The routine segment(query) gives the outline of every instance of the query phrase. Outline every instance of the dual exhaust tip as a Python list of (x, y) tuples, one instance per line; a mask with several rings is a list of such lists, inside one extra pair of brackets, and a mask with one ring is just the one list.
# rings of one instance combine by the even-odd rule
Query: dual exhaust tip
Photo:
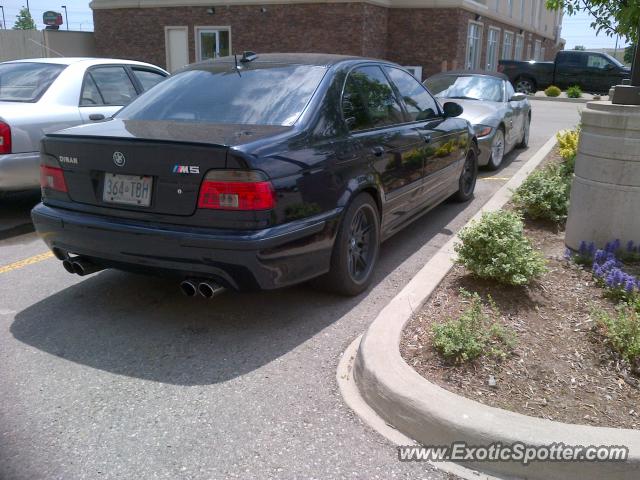
[(225, 291), (225, 288), (216, 282), (209, 280), (202, 280), (186, 279), (180, 283), (180, 288), (185, 295), (189, 297), (195, 297), (198, 293), (205, 298), (212, 299)]
[(68, 258), (63, 259), (62, 264), (66, 271), (72, 274), (76, 274), (80, 276), (88, 275), (102, 270), (103, 268), (87, 260), (80, 257)]

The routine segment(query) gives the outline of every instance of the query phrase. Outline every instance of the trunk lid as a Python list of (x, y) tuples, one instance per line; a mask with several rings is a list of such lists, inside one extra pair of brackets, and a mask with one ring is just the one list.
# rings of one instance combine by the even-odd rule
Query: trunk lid
[[(70, 199), (74, 202), (123, 212), (117, 216), (129, 217), (126, 212), (143, 212), (161, 215), (191, 216), (196, 211), (200, 186), (207, 170), (231, 168), (240, 169), (248, 168), (247, 164), (240, 164), (237, 157), (228, 158), (227, 153), (230, 147), (240, 146), (280, 132), (284, 127), (275, 127), (201, 124), (176, 122), (125, 121), (117, 120), (80, 126), (49, 135), (43, 141), (44, 153), (54, 157), (63, 169)], [(129, 205), (104, 201), (105, 177), (114, 178), (112, 174), (151, 178), (150, 206)]]

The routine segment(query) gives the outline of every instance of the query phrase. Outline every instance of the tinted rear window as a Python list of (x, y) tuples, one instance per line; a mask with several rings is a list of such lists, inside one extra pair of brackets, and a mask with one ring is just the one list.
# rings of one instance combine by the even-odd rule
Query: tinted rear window
[(60, 73), (67, 66), (63, 65), (36, 63), (6, 63), (0, 65), (0, 101), (32, 102), (37, 100), (43, 95)]
[(141, 120), (163, 120), (212, 123), (281, 125), (292, 125), (299, 117), (324, 76), (326, 69), (322, 67), (303, 65), (252, 65), (238, 73), (233, 65), (221, 64), (207, 69), (191, 70), (178, 74), (161, 83), (144, 95), (133, 102), (118, 114), (117, 118)]

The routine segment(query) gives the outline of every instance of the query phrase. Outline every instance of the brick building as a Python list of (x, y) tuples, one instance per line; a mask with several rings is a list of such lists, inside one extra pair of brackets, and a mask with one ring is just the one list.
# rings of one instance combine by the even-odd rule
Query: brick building
[(215, 56), (251, 50), (258, 52), (320, 52), (359, 55), (388, 59), (414, 69), (417, 76), (425, 77), (444, 69), (466, 68), (496, 70), (499, 58), (550, 60), (562, 46), (560, 35), (561, 13), (548, 11), (541, 0), (263, 0), (93, 0), (91, 6), (93, 10), (96, 44), (99, 55), (147, 61), (174, 70), (186, 64)]

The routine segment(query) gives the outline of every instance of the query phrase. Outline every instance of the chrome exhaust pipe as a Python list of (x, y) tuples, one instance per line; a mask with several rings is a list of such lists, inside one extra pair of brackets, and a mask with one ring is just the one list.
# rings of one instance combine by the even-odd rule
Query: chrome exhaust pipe
[(62, 264), (65, 270), (69, 273), (74, 274), (76, 273), (73, 266), (73, 262), (69, 259), (67, 258), (62, 261)]
[(180, 283), (180, 288), (183, 293), (184, 294), (188, 297), (194, 297), (197, 293), (197, 287), (195, 283), (193, 281), (189, 280), (185, 280)]
[(84, 276), (103, 270), (103, 268), (95, 264), (94, 264), (87, 260), (81, 258), (77, 258), (72, 261), (73, 271), (80, 276)]
[(198, 288), (199, 293), (204, 297), (208, 299), (212, 299), (225, 291), (224, 287), (213, 281), (207, 280), (208, 281), (203, 281), (199, 283)]

